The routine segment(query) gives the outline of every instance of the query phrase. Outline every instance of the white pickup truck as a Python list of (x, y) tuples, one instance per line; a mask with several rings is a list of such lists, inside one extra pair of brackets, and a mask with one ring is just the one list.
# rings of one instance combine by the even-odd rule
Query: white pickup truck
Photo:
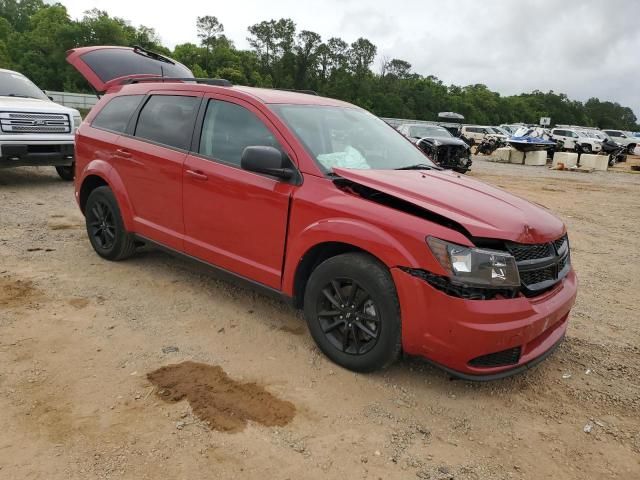
[(50, 100), (44, 92), (22, 74), (10, 70), (0, 69), (0, 168), (24, 166), (54, 166), (60, 177), (65, 180), (74, 180), (74, 134), (82, 119), (79, 111), (59, 105)]

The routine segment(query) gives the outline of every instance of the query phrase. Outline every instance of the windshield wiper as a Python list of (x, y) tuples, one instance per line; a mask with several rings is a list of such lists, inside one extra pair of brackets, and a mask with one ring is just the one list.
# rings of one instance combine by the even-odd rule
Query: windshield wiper
[(7, 93), (9, 94), (0, 94), (0, 96), (16, 97), (23, 98), (36, 98), (26, 95), (24, 95), (12, 93)]
[(397, 168), (394, 170), (438, 170), (442, 169), (438, 167), (425, 164), (415, 164), (407, 166), (403, 167)]
[(175, 66), (175, 62), (173, 60), (158, 53), (144, 48), (137, 45), (133, 47), (134, 53), (162, 62), (170, 64)]

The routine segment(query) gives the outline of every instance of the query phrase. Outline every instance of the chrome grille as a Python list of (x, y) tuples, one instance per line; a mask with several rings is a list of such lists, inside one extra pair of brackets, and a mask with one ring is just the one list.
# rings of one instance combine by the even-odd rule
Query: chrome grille
[(46, 113), (0, 112), (0, 125), (2, 132), (19, 134), (22, 133), (71, 133), (71, 120), (67, 114)]

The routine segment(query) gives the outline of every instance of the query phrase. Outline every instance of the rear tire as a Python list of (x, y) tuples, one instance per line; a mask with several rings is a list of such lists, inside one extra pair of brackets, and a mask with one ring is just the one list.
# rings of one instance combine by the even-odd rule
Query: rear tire
[(627, 146), (627, 153), (631, 155), (633, 155), (635, 150), (636, 145), (635, 144), (631, 144)]
[(593, 153), (592, 152), (592, 148), (591, 145), (587, 144), (583, 144), (585, 145), (582, 145), (582, 153), (589, 154)]
[(116, 199), (110, 188), (106, 186), (101, 186), (92, 191), (88, 198), (85, 208), (85, 219), (87, 231), (91, 245), (99, 256), (108, 260), (115, 261), (126, 259), (135, 253), (136, 245), (132, 234), (126, 231)]
[(330, 258), (319, 265), (312, 273), (306, 287), (304, 299), (304, 313), (310, 332), (316, 343), (326, 356), (338, 365), (353, 371), (368, 372), (384, 368), (396, 360), (401, 350), (401, 322), (400, 309), (394, 282), (388, 269), (373, 257), (363, 253), (347, 253)]
[(57, 166), (55, 167), (56, 171), (62, 180), (69, 181), (73, 181), (75, 177), (75, 163), (69, 166)]

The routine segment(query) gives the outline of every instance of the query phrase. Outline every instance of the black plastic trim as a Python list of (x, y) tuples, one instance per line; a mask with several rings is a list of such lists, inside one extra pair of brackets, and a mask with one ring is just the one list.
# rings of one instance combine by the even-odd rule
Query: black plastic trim
[(504, 371), (495, 374), (479, 375), (470, 374), (457, 371), (444, 366), (434, 361), (424, 358), (425, 361), (437, 368), (442, 370), (451, 375), (455, 379), (459, 379), (467, 381), (486, 382), (507, 378), (533, 368), (548, 358), (555, 351), (565, 338), (564, 334), (558, 341), (542, 354), (526, 363)]
[(512, 299), (517, 297), (519, 290), (518, 288), (488, 288), (459, 285), (452, 283), (449, 277), (434, 274), (426, 270), (403, 267), (398, 267), (403, 271), (425, 282), (434, 288), (450, 296), (467, 300), (491, 300), (503, 298), (504, 299)]

